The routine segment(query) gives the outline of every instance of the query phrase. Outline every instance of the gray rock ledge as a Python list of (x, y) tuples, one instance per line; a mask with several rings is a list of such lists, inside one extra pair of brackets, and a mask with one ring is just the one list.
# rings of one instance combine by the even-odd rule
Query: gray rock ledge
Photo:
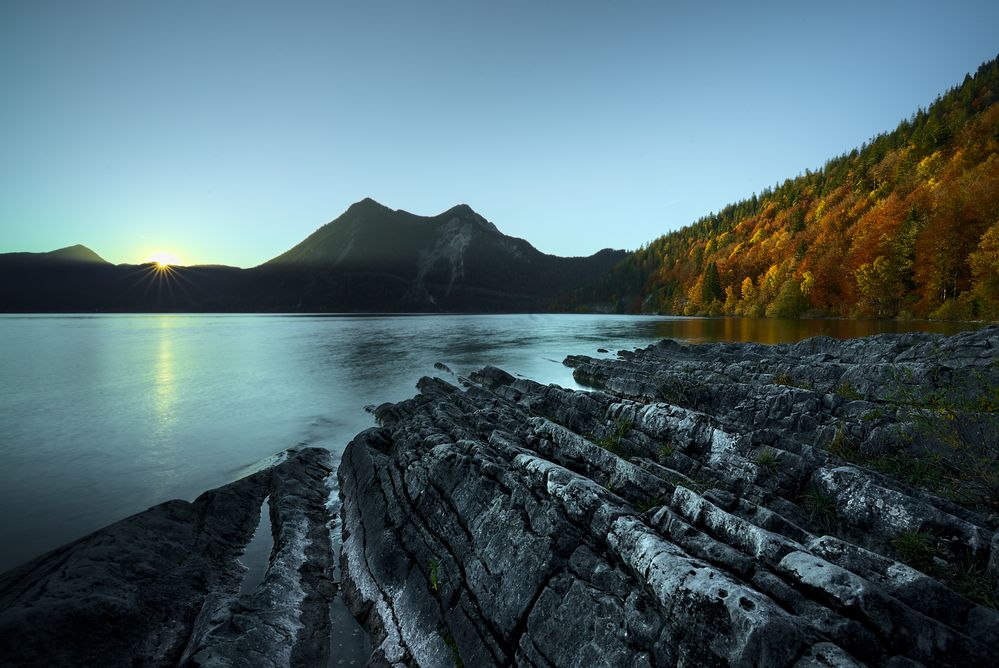
[[(282, 463), (201, 495), (194, 502), (170, 501), (123, 520), (37, 558), (0, 576), (0, 664), (15, 666), (312, 666), (325, 664), (330, 650), (330, 601), (336, 588), (329, 576), (333, 568), (327, 502), (335, 484), (329, 452), (311, 447), (291, 454)], [(268, 495), (274, 547), (263, 581), (242, 596), (239, 591), (246, 569), (238, 560), (258, 525), (261, 504)]]
[[(569, 357), (576, 379), (598, 391), (582, 392), (544, 386), (487, 366), (458, 388), (438, 378), (422, 378), (416, 398), (375, 409), (380, 426), (361, 433), (348, 445), (340, 465), (343, 596), (374, 637), (373, 666), (495, 666), (988, 666), (999, 653), (999, 612), (975, 602), (933, 573), (960, 566), (985, 578), (983, 597), (995, 592), (999, 545), (996, 517), (989, 508), (951, 502), (865, 465), (872, 457), (929, 454), (942, 444), (915, 429), (927, 407), (894, 396), (974, 395), (975, 387), (999, 387), (999, 330), (991, 328), (949, 337), (921, 334), (872, 337), (848, 342), (821, 337), (783, 346), (740, 344), (684, 345), (670, 341), (612, 358)], [(980, 435), (995, 427), (994, 414), (986, 408), (962, 419)], [(914, 568), (902, 537), (933, 554), (924, 571)]]
[[(413, 399), (372, 409), (381, 426), (361, 433), (349, 444), (334, 479), (331, 453), (315, 448), (289, 453), (284, 461), (187, 502), (168, 501), (0, 574), (0, 664), (22, 666), (320, 666), (330, 664), (331, 606), (338, 589), (333, 540), (340, 529), (341, 596), (374, 637), (373, 666), (884, 666), (992, 666), (999, 650), (999, 524), (992, 485), (999, 477), (999, 328), (946, 336), (915, 334), (842, 341), (821, 337), (782, 347), (741, 344), (686, 345), (670, 341), (608, 358), (570, 357), (565, 361), (591, 393), (543, 385), (488, 367), (455, 384), (424, 377)], [(274, 545), (260, 583), (251, 582), (239, 559), (257, 528), (266, 498)], [(959, 487), (929, 478), (906, 462), (961, 464), (971, 452), (977, 465)]]

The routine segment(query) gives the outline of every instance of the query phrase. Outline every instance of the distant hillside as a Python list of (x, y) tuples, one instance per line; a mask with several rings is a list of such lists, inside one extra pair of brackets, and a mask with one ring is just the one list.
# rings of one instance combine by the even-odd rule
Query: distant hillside
[(586, 258), (564, 258), (543, 254), (525, 240), (504, 235), (494, 225), (464, 204), (429, 218), (390, 208), (366, 198), (289, 250), (254, 270), (253, 287), (246, 293), (260, 309), (323, 311), (548, 311), (559, 295), (594, 282), (627, 255), (622, 251), (605, 250)]
[(524, 240), (507, 236), (464, 204), (431, 218), (389, 209), (368, 198), (351, 206), (346, 212), (285, 253), (260, 266), (247, 270), (220, 266), (172, 267), (163, 272), (150, 263), (139, 265), (111, 265), (82, 245), (45, 253), (0, 253), (0, 311), (14, 312), (133, 311), (346, 312), (497, 312), (554, 310), (560, 296), (593, 283), (627, 255), (624, 251), (605, 250), (585, 258), (564, 258), (543, 254)]
[(579, 292), (575, 303), (610, 301), (618, 311), (687, 314), (723, 314), (793, 316), (807, 314), (999, 319), (999, 60), (992, 60), (925, 109), (856, 150), (828, 161), (822, 169), (802, 175), (657, 239), (629, 256), (596, 288)]
[(174, 267), (167, 271), (157, 270), (153, 262), (140, 265), (115, 265), (107, 262), (86, 246), (77, 245), (46, 253), (14, 253), (0, 254), (0, 312), (201, 311), (229, 310), (238, 297), (239, 287), (244, 284), (242, 270), (230, 267)]
[(92, 250), (83, 245), (78, 244), (48, 252), (34, 253), (25, 252), (4, 254), (1, 256), (8, 262), (21, 262), (26, 264), (63, 262), (70, 263), (110, 264)]

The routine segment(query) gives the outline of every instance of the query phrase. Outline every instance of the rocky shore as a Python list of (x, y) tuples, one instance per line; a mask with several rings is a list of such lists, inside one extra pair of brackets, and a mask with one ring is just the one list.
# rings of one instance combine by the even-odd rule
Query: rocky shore
[[(344, 597), (374, 636), (376, 665), (701, 666), (993, 666), (999, 646), (999, 613), (995, 610), (999, 541), (990, 470), (971, 467), (951, 499), (943, 498), (948, 478), (917, 485), (904, 463), (929, 461), (956, 473), (964, 459), (995, 468), (995, 388), (999, 387), (999, 330), (993, 328), (947, 337), (922, 334), (882, 336), (846, 341), (818, 337), (792, 345), (686, 345), (670, 341), (609, 358), (569, 357), (576, 380), (597, 390), (581, 392), (543, 385), (487, 367), (459, 385), (424, 377), (415, 398), (375, 410), (381, 426), (362, 433), (348, 446), (338, 472), (342, 492)], [(958, 493), (973, 494), (978, 502), (959, 504)], [(885, 474), (894, 461), (903, 475)]]
[[(197, 498), (160, 504), (0, 575), (0, 665), (203, 666), (336, 666), (334, 602), (341, 599), (371, 634), (373, 666), (885, 666), (991, 666), (999, 647), (999, 328), (989, 328), (948, 337), (925, 334), (887, 335), (845, 341), (819, 337), (791, 345), (661, 343), (610, 357), (571, 356), (564, 361), (588, 392), (545, 386), (489, 366), (463, 379), (438, 366), (448, 379), (425, 377), (413, 399), (372, 409), (379, 425), (354, 437), (337, 467), (329, 451), (311, 448), (289, 453), (276, 464)], [(257, 583), (241, 562), (247, 543), (264, 529), (260, 509), (268, 509), (273, 546)]]
[[(328, 504), (334, 483), (330, 453), (313, 447), (290, 455), (285, 461), (200, 496), (195, 502), (169, 501), (57, 549), (0, 576), (0, 664), (12, 666), (325, 666), (331, 638), (330, 606), (334, 585)], [(274, 542), (265, 576), (251, 587), (242, 586), (248, 570), (238, 561), (258, 525), (266, 498)]]

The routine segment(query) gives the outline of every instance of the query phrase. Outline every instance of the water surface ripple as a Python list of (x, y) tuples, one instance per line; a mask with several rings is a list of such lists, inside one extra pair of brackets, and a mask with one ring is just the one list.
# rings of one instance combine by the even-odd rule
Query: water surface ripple
[(903, 329), (957, 330), (958, 326), (924, 323), (677, 318), (589, 315), (322, 316), (269, 315), (41, 315), (0, 317), (0, 571), (157, 503), (176, 498), (191, 500), (201, 492), (245, 475), (277, 452), (293, 446), (317, 445), (339, 454), (354, 433), (373, 425), (363, 406), (411, 397), (421, 375), (446, 375), (432, 367), (439, 360), (463, 376), (488, 363), (543, 382), (575, 387), (569, 370), (560, 364), (567, 354), (595, 354), (600, 346), (613, 352), (669, 337), (698, 341), (714, 340), (791, 341), (817, 334), (852, 336)]

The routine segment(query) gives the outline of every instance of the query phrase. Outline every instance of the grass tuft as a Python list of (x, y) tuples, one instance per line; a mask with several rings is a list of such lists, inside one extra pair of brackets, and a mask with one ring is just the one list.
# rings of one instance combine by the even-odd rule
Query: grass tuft
[(661, 496), (656, 496), (644, 502), (637, 503), (635, 507), (640, 513), (644, 513), (654, 508), (661, 506), (666, 500)]
[(852, 443), (846, 433), (846, 426), (841, 421), (827, 448), (829, 452), (845, 460), (856, 462), (859, 456)]
[(700, 495), (713, 487), (714, 483), (706, 478), (694, 477), (689, 479), (689, 481), (677, 481), (677, 486), (685, 487)]
[(430, 581), (431, 589), (435, 592), (439, 592), (439, 562), (436, 560), (430, 560), (428, 564), (430, 571)]
[(457, 644), (454, 638), (449, 633), (442, 636), (443, 642), (447, 645), (451, 652), (455, 668), (463, 668), (464, 665), (459, 653)]
[(633, 423), (627, 420), (619, 419), (615, 423), (615, 430), (610, 434), (595, 441), (597, 445), (619, 457), (625, 458), (628, 454), (621, 445), (621, 440), (632, 427)]
[(942, 558), (950, 556), (941, 551), (936, 541), (936, 537), (931, 531), (911, 530), (899, 534), (890, 542), (898, 559), (912, 567), (940, 580), (952, 589), (972, 602), (999, 610), (999, 602), (994, 587), (994, 579), (982, 564), (965, 562), (951, 563)]
[(765, 448), (755, 457), (755, 462), (758, 466), (771, 472), (775, 472), (779, 469), (780, 465), (776, 452), (770, 448)]
[(801, 504), (808, 518), (824, 530), (829, 531), (833, 529), (837, 520), (837, 513), (834, 499), (826, 495), (819, 489), (813, 485), (809, 485), (805, 490), (801, 499)]
[(840, 397), (847, 400), (854, 400), (861, 399), (862, 395), (857, 390), (849, 381), (843, 381), (834, 390), (835, 394)]
[(933, 566), (933, 558), (935, 554), (935, 546), (933, 534), (927, 531), (911, 530), (900, 533), (892, 539), (891, 544), (899, 560), (919, 570), (926, 572)]
[(796, 381), (790, 373), (786, 372), (782, 372), (774, 376), (773, 383), (779, 385), (798, 388), (801, 389), (810, 390), (813, 388), (806, 382), (800, 381)]

